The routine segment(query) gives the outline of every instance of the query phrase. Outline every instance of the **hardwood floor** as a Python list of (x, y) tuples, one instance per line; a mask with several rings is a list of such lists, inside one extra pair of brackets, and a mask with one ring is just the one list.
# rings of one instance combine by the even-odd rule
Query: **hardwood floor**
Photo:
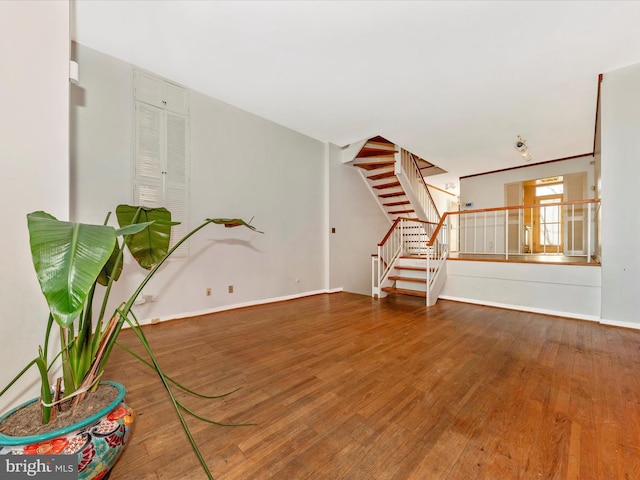
[[(216, 480), (381, 479), (449, 480), (484, 479), (640, 479), (640, 332), (580, 321), (444, 301), (427, 310), (421, 298), (390, 297), (381, 301), (355, 294), (338, 293), (237, 310), (145, 327), (145, 331), (167, 373), (189, 386), (214, 395), (242, 386), (241, 390), (223, 399), (203, 400), (178, 394), (188, 405), (218, 421), (255, 423), (251, 426), (225, 427), (189, 421)], [(126, 384), (128, 401), (138, 414), (132, 440), (112, 473), (111, 480), (202, 479), (203, 475), (156, 376), (120, 349), (114, 353), (105, 377)], [(130, 330), (120, 336), (125, 345), (137, 345)]]

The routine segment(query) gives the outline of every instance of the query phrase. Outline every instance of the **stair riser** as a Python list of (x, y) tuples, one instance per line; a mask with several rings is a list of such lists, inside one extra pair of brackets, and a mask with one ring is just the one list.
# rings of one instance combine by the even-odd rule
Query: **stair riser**
[(421, 271), (401, 270), (396, 270), (397, 274), (397, 276), (405, 277), (406, 278), (419, 279), (423, 281), (426, 281), (426, 271), (422, 270)]
[(426, 292), (426, 283), (422, 284), (414, 282), (408, 282), (400, 280), (396, 281), (396, 288), (410, 290), (420, 292)]
[(426, 272), (426, 260), (424, 259), (401, 258), (400, 258), (399, 258), (397, 262), (397, 266), (418, 267), (423, 268)]

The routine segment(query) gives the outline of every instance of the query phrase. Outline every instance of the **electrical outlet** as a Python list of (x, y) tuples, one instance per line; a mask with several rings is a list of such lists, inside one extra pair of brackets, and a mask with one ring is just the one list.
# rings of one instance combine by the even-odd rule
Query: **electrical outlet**
[(234, 289), (233, 285), (229, 285), (228, 288), (228, 293), (233, 293)]
[(211, 296), (211, 288), (206, 288), (206, 296)]

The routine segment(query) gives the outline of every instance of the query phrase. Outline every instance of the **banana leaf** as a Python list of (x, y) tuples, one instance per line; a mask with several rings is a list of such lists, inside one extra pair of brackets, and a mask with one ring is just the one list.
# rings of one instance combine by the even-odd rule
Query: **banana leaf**
[[(98, 283), (104, 286), (107, 286), (111, 277), (113, 277), (113, 281), (117, 281), (119, 278), (123, 268), (123, 259), (121, 253), (121, 245), (116, 241), (112, 254), (104, 266), (97, 279)], [(134, 234), (142, 231), (154, 222), (146, 222), (144, 223), (137, 223), (116, 231), (116, 236), (125, 236)]]
[(98, 225), (90, 225), (61, 221), (44, 212), (34, 212), (27, 215), (32, 258), (39, 283), (53, 317), (60, 326), (67, 327), (79, 316), (89, 293), (104, 265), (109, 258), (116, 242), (116, 231), (113, 227)]
[(177, 223), (171, 221), (171, 213), (164, 207), (155, 208), (139, 207), (124, 205), (119, 205), (116, 209), (116, 215), (121, 228), (145, 222), (153, 222), (140, 232), (125, 236), (125, 242), (130, 252), (139, 265), (148, 270), (166, 256), (169, 250), (171, 227)]

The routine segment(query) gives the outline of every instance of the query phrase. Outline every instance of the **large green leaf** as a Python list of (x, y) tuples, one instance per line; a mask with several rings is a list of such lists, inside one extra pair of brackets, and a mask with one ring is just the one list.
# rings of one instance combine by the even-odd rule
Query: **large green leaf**
[(98, 283), (104, 286), (107, 286), (111, 277), (113, 277), (113, 281), (117, 281), (119, 278), (123, 268), (123, 262), (122, 257), (120, 254), (120, 245), (116, 242), (110, 257), (103, 267), (97, 279)]
[(165, 208), (152, 208), (123, 205), (119, 205), (116, 209), (116, 215), (121, 228), (146, 222), (154, 222), (141, 232), (125, 235), (125, 242), (129, 250), (139, 265), (148, 270), (165, 257), (169, 250), (171, 229), (171, 213)]
[(60, 221), (45, 212), (34, 212), (27, 215), (32, 259), (40, 286), (48, 303), (51, 314), (57, 323), (64, 327), (69, 326), (81, 312), (87, 296), (103, 267), (113, 251), (116, 240), (116, 232), (113, 227), (98, 225), (90, 225)]
[[(107, 286), (110, 278), (113, 277), (113, 281), (117, 281), (119, 278), (123, 268), (123, 262), (120, 244), (116, 242), (112, 253), (102, 270), (97, 279), (98, 283), (104, 286)], [(124, 236), (140, 232), (154, 222), (148, 222), (146, 223), (134, 224), (116, 231), (116, 236)]]

